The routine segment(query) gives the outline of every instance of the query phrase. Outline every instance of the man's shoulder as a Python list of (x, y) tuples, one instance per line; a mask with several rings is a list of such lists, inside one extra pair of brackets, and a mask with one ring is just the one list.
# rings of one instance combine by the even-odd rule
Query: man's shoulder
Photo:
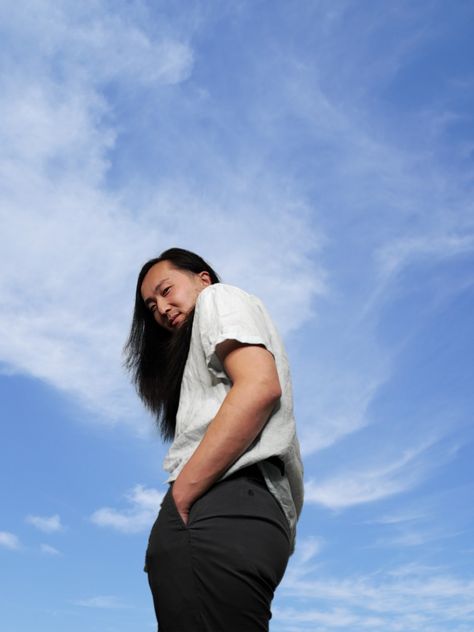
[(230, 301), (232, 298), (243, 299), (253, 299), (258, 298), (239, 287), (230, 284), (218, 282), (220, 283), (215, 283), (208, 286), (203, 290), (201, 292), (198, 299), (199, 303), (203, 303), (217, 298), (225, 300), (227, 297)]

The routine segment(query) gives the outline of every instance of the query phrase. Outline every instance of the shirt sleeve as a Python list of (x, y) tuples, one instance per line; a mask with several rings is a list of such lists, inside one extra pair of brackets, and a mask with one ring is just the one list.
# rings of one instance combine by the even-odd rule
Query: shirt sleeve
[(255, 297), (236, 287), (218, 283), (208, 287), (202, 292), (199, 309), (199, 331), (208, 369), (218, 378), (228, 378), (216, 353), (216, 346), (225, 340), (230, 339), (248, 344), (263, 345), (274, 355), (265, 310), (262, 303)]

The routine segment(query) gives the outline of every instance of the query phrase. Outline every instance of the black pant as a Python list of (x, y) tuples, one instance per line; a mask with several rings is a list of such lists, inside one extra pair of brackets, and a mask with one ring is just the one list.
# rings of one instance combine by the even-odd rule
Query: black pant
[(268, 490), (257, 466), (251, 466), (214, 485), (192, 505), (188, 525), (184, 524), (175, 506), (170, 487), (162, 503), (160, 511), (151, 531), (146, 556), (146, 569), (153, 598), (159, 632), (267, 632), (271, 613), (270, 608), (274, 593), (285, 572), (290, 552), (290, 538), (287, 520), (278, 502)]

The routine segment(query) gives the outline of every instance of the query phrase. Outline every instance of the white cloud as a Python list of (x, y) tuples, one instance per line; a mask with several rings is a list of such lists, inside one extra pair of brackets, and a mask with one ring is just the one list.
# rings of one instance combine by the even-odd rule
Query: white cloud
[(339, 474), (330, 477), (317, 483), (310, 479), (305, 485), (305, 502), (316, 503), (332, 509), (340, 509), (364, 503), (373, 502), (409, 490), (422, 481), (433, 465), (423, 456), (435, 443), (435, 439), (421, 443), (418, 447), (405, 450), (402, 455), (395, 459), (356, 470), (346, 467), (343, 475)]
[(463, 235), (436, 235), (431, 238), (425, 235), (422, 237), (408, 237), (393, 241), (381, 247), (375, 254), (377, 262), (378, 271), (381, 277), (387, 277), (392, 275), (399, 271), (402, 266), (406, 265), (412, 260), (418, 258), (427, 258), (432, 259), (434, 255), (439, 258), (449, 258), (464, 253), (472, 251), (474, 247), (474, 235), (465, 234)]
[[(314, 46), (302, 53), (293, 39), (290, 48), (282, 36), (269, 41), (250, 56), (251, 66), (234, 66), (232, 77), (246, 76), (246, 108), (234, 113), (230, 101), (219, 100), (217, 83), (221, 77), (209, 66), (209, 85), (194, 77), (197, 87), (184, 92), (195, 61), (189, 37), (166, 36), (123, 14), (123, 3), (110, 16), (102, 15), (102, 3), (31, 3), (27, 11), (21, 3), (5, 8), (0, 16), (18, 47), (29, 51), (25, 66), (11, 60), (3, 79), (1, 175), (5, 224), (0, 240), (5, 266), (0, 284), (3, 306), (0, 327), (10, 335), (0, 341), (0, 357), (11, 370), (41, 378), (112, 421), (140, 422), (132, 391), (120, 369), (120, 348), (128, 330), (135, 273), (144, 259), (175, 243), (202, 252), (228, 282), (237, 283), (264, 297), (285, 335), (294, 333), (295, 383), (304, 456), (335, 446), (364, 428), (362, 446), (353, 437), (354, 462), (344, 464), (328, 455), (328, 470), (307, 483), (307, 500), (337, 510), (412, 490), (435, 466), (427, 445), (403, 452), (404, 440), (392, 441), (393, 452), (376, 453), (381, 459), (359, 465), (373, 432), (371, 408), (395, 370), (397, 340), (385, 343), (383, 324), (395, 293), (403, 292), (403, 273), (409, 266), (429, 267), (473, 252), (472, 231), (466, 219), (472, 211), (472, 195), (457, 174), (448, 172), (436, 152), (437, 128), (448, 119), (434, 102), (432, 112), (416, 112), (414, 120), (400, 110), (394, 125), (374, 104), (386, 98), (421, 37), (431, 37), (424, 11), (405, 7), (359, 14), (355, 29), (350, 3), (311, 3)], [(370, 575), (348, 574), (344, 579), (305, 573), (321, 563), (322, 541), (316, 538), (299, 543), (298, 572), (288, 571), (286, 590), (302, 607), (279, 609), (290, 630), (334, 629), (439, 632), (472, 630), (473, 582), (441, 572), (412, 568), (401, 576), (379, 569)], [(133, 118), (144, 116), (152, 140), (136, 139), (146, 154), (152, 144), (165, 148), (136, 167), (148, 171), (137, 184), (124, 168), (114, 181), (114, 161), (121, 141), (127, 144), (134, 132), (109, 93), (111, 87), (148, 105), (133, 112)], [(126, 532), (146, 530), (156, 514), (161, 492), (135, 486), (126, 509), (105, 507), (92, 514), (94, 523)], [(397, 546), (412, 546), (431, 532), (400, 527), (418, 520), (416, 512), (385, 514), (384, 529), (399, 528)], [(373, 50), (373, 35), (408, 12), (418, 16), (418, 28)], [(406, 418), (395, 419), (402, 432), (421, 422)], [(95, 597), (82, 605), (114, 604), (113, 597)], [(459, 279), (438, 291), (457, 292), (467, 280)], [(195, 54), (203, 70), (211, 60), (203, 48)], [(176, 154), (180, 179), (166, 167)], [(378, 425), (388, 428), (390, 421), (381, 417)], [(452, 143), (445, 153), (453, 160)], [(146, 118), (147, 107), (157, 115)]]
[[(262, 77), (277, 75), (279, 63), (284, 69), (277, 100), (278, 108), (260, 107), (260, 121), (269, 135), (286, 138), (285, 129), (301, 125), (305, 133), (305, 143), (314, 142), (314, 154), (309, 155), (311, 186), (321, 207), (314, 212), (327, 236), (323, 257), (332, 259), (327, 274), (329, 291), (318, 304), (318, 319), (312, 323), (315, 342), (301, 352), (304, 367), (297, 379), (303, 383), (298, 403), (303, 452), (305, 456), (331, 446), (371, 424), (370, 408), (395, 371), (399, 340), (390, 340), (392, 347), (384, 346), (384, 322), (393, 318), (392, 299), (404, 292), (399, 273), (414, 263), (419, 264), (420, 277), (434, 266), (461, 258), (473, 252), (472, 217), (472, 194), (463, 178), (467, 175), (442, 162), (436, 150), (447, 151), (440, 143), (442, 130), (425, 135), (446, 105), (442, 102), (434, 103), (432, 112), (402, 112), (403, 124), (411, 127), (409, 134), (392, 121), (384, 108), (377, 110), (373, 102), (403, 68), (407, 61), (431, 36), (417, 11), (413, 12), (414, 23), (403, 31), (403, 37), (389, 43), (381, 56), (372, 48), (373, 36), (390, 15), (396, 23), (407, 18), (404, 9), (391, 14), (364, 15), (355, 32), (367, 34), (356, 46), (345, 26), (345, 7), (333, 12), (319, 6), (309, 11), (320, 26), (320, 35), (309, 56), (278, 54), (268, 63), (261, 62)], [(439, 284), (435, 291), (445, 297), (456, 294), (473, 281), (464, 273), (463, 278)], [(407, 336), (422, 322), (422, 314), (407, 326)], [(348, 48), (348, 36), (352, 44), (350, 56), (343, 54)], [(268, 64), (274, 72), (268, 74)]]
[[(108, 99), (103, 83), (116, 80), (122, 89), (139, 90), (142, 83), (160, 106), (159, 86), (184, 80), (191, 72), (193, 56), (188, 44), (147, 28), (142, 16), (107, 13), (100, 1), (87, 9), (68, 2), (41, 12), (42, 2), (36, 3), (37, 11), (26, 12), (20, 7), (2, 13), (14, 41), (28, 41), (32, 54), (9, 59), (11, 71), (2, 80), (3, 97), (0, 103), (0, 132), (3, 147), (0, 172), (4, 186), (0, 209), (3, 226), (0, 235), (0, 245), (6, 264), (0, 287), (3, 301), (0, 326), (10, 334), (0, 342), (0, 355), (5, 371), (34, 376), (69, 394), (104, 421), (132, 424), (139, 432), (144, 428), (143, 414), (122, 367), (121, 349), (129, 329), (136, 276), (143, 261), (167, 247), (177, 244), (193, 249), (212, 261), (222, 276), (260, 294), (267, 302), (285, 334), (313, 316), (312, 299), (326, 290), (324, 272), (313, 265), (309, 255), (320, 249), (323, 238), (311, 225), (310, 210), (300, 194), (272, 175), (262, 176), (263, 166), (223, 170), (218, 190), (189, 181), (163, 180), (144, 196), (142, 184), (123, 182), (120, 193), (108, 187), (107, 178), (119, 129), (112, 115), (113, 103)], [(205, 161), (218, 160), (209, 149)], [(228, 244), (230, 234), (235, 247), (231, 253)], [(275, 258), (277, 250), (286, 254)]]
[(324, 546), (325, 542), (323, 538), (314, 536), (309, 536), (304, 538), (298, 538), (296, 549), (294, 554), (297, 564), (306, 564), (320, 553)]
[(152, 488), (147, 488), (141, 485), (136, 485), (131, 492), (126, 495), (126, 497), (132, 507), (122, 511), (108, 507), (104, 507), (95, 511), (90, 518), (93, 523), (101, 527), (109, 527), (123, 533), (136, 533), (145, 531), (150, 529), (157, 515), (164, 493)]
[(193, 53), (187, 43), (172, 36), (166, 28), (147, 29), (140, 16), (122, 5), (121, 10), (110, 12), (106, 3), (101, 0), (92, 4), (81, 5), (68, 1), (54, 4), (40, 0), (33, 0), (26, 9), (21, 5), (0, 8), (0, 17), (4, 26), (15, 38), (15, 45), (20, 47), (29, 41), (30, 46), (22, 51), (22, 61), (34, 65), (36, 69), (41, 68), (45, 62), (54, 62), (58, 73), (64, 79), (72, 75), (77, 79), (100, 83), (120, 78), (147, 83), (175, 84), (186, 79), (192, 70), (193, 62)]
[[(314, 630), (313, 624), (323, 625), (333, 629), (350, 627), (351, 631), (360, 632), (370, 629), (398, 632), (405, 629), (414, 632), (442, 632), (447, 629), (459, 632), (467, 630), (474, 620), (473, 598), (474, 594), (474, 583), (470, 578), (453, 577), (440, 568), (414, 563), (389, 569), (380, 569), (374, 574), (353, 574), (342, 579), (329, 576), (318, 567), (315, 580), (311, 575), (314, 569), (306, 563), (301, 563), (296, 559), (290, 563), (289, 571), (281, 583), (274, 611), (282, 625), (281, 630)], [(298, 599), (298, 609), (283, 605), (290, 596)]]
[[(417, 264), (432, 265), (442, 261), (446, 261), (474, 252), (474, 234), (465, 231), (459, 234), (454, 231), (450, 236), (442, 233), (449, 230), (448, 226), (444, 229), (438, 226), (433, 235), (411, 235), (389, 241), (374, 250), (374, 256), (377, 278), (373, 289), (367, 298), (366, 303), (360, 313), (359, 318), (366, 316), (372, 310), (378, 310), (386, 298), (384, 294), (388, 292), (388, 296), (396, 285), (397, 278), (406, 267)], [(438, 295), (431, 298), (440, 302), (470, 286), (474, 283), (473, 278), (454, 279), (449, 287), (437, 286), (436, 291)]]
[(115, 596), (106, 595), (104, 596), (99, 596), (76, 600), (73, 603), (80, 606), (88, 608), (109, 609), (119, 609), (131, 607), (121, 602), (119, 598)]
[(39, 516), (29, 515), (25, 518), (26, 522), (34, 526), (38, 529), (46, 533), (52, 533), (62, 531), (64, 527), (61, 523), (60, 515), (56, 514), (49, 517), (45, 517)]
[(411, 547), (422, 546), (435, 539), (439, 537), (433, 533), (410, 530), (412, 531), (406, 531), (391, 538), (381, 538), (375, 542), (374, 546), (380, 546)]
[(394, 534), (377, 538), (372, 547), (425, 547), (431, 543), (451, 538), (462, 535), (462, 531), (449, 531), (445, 528), (440, 526), (435, 526), (422, 529), (417, 529), (404, 527), (400, 527), (396, 529)]
[[(275, 608), (273, 614), (274, 618), (283, 621), (290, 621), (293, 625), (297, 622), (300, 624), (317, 624), (327, 626), (332, 628), (339, 627), (346, 629), (350, 628), (352, 630), (354, 626), (358, 626), (362, 623), (367, 626), (367, 618), (360, 617), (355, 614), (341, 608), (337, 608), (327, 611), (312, 609), (299, 609), (289, 608), (285, 609)], [(375, 619), (375, 625), (381, 625), (384, 621), (380, 619)]]
[(40, 546), (41, 552), (46, 553), (44, 554), (55, 556), (60, 555), (60, 551), (54, 547), (50, 545), (46, 544), (41, 544)]
[[(128, 332), (134, 291), (135, 276), (144, 260), (173, 243), (191, 247), (199, 241), (202, 254), (213, 261), (216, 268), (228, 282), (234, 281), (263, 297), (284, 333), (311, 317), (311, 298), (322, 291), (322, 282), (307, 264), (306, 253), (313, 244), (301, 242), (306, 220), (292, 219), (290, 207), (270, 217), (250, 222), (251, 208), (242, 199), (236, 212), (250, 216), (248, 222), (233, 225), (233, 219), (222, 220), (220, 229), (207, 201), (188, 203), (188, 196), (175, 195), (173, 203), (164, 199), (154, 204), (155, 225), (166, 227), (168, 212), (181, 219), (188, 226), (167, 230), (167, 240), (145, 220), (132, 221), (123, 210), (120, 214), (112, 202), (101, 194), (80, 186), (62, 188), (57, 186), (55, 192), (38, 193), (38, 204), (49, 211), (42, 215), (31, 215), (27, 210), (31, 205), (28, 199), (17, 203), (4, 235), (6, 256), (12, 261), (22, 259), (21, 252), (29, 252), (20, 267), (12, 267), (9, 274), (4, 276), (1, 286), (5, 306), (1, 318), (3, 327), (10, 332), (0, 345), (0, 355), (11, 369), (36, 376), (75, 396), (85, 405), (104, 415), (108, 420), (136, 423), (137, 406), (132, 389), (121, 367), (121, 349)], [(286, 243), (289, 250), (300, 241), (300, 252), (291, 266), (272, 261), (271, 252), (277, 242)], [(224, 223), (224, 232), (233, 232), (234, 239), (246, 244), (238, 252), (241, 261), (237, 266), (237, 250), (233, 259), (220, 235)], [(276, 267), (275, 286), (267, 282), (269, 267)], [(201, 217), (200, 227), (185, 219), (195, 214)], [(288, 287), (284, 297), (278, 284)], [(296, 302), (299, 306), (296, 319), (293, 306)]]
[[(387, 287), (383, 271), (398, 268), (407, 257), (403, 239), (422, 249), (410, 222), (416, 214), (418, 231), (442, 249), (446, 223), (442, 212), (431, 212), (432, 184), (439, 174), (436, 165), (410, 146), (407, 150), (379, 132), (383, 122), (356, 105), (375, 77), (393, 77), (418, 38), (401, 41), (375, 62), (366, 48), (359, 52), (372, 60), (357, 90), (330, 91), (341, 75), (331, 71), (345, 9), (315, 8), (320, 34), (315, 58), (283, 50), (255, 60), (249, 80), (265, 86), (270, 77), (280, 77), (247, 104), (250, 128), (240, 137), (240, 127), (232, 134), (231, 104), (219, 102), (210, 85), (199, 85), (168, 103), (167, 85), (183, 82), (193, 72), (192, 27), (178, 37), (163, 16), (163, 27), (150, 28), (144, 13), (130, 7), (108, 14), (102, 1), (82, 7), (68, 1), (55, 8), (38, 1), (33, 12), (19, 6), (0, 15), (17, 42), (35, 42), (22, 64), (9, 59), (16, 72), (6, 73), (0, 121), (4, 120), (5, 157), (0, 163), (6, 194), (0, 212), (6, 220), (0, 243), (9, 266), (0, 287), (4, 302), (0, 326), (11, 334), (0, 343), (0, 357), (9, 371), (33, 375), (66, 392), (107, 421), (133, 424), (140, 431), (144, 426), (143, 415), (121, 366), (120, 350), (128, 331), (135, 274), (144, 259), (175, 243), (198, 251), (208, 258), (228, 282), (234, 282), (262, 296), (284, 335), (299, 330), (309, 341), (297, 361), (306, 364), (307, 385), (300, 399), (302, 441), (305, 456), (330, 446), (370, 424), (368, 410), (383, 383), (390, 379), (393, 357), (373, 333), (390, 290), (381, 293), (379, 283)], [(148, 181), (107, 184), (121, 134), (130, 132), (126, 120), (114, 116), (114, 100), (104, 88), (110, 82), (126, 93), (143, 94), (156, 110), (156, 143), (168, 147), (160, 158), (198, 166), (168, 177), (157, 167)], [(286, 135), (296, 127), (313, 147), (307, 156), (291, 155), (300, 138)], [(209, 142), (209, 129), (229, 129), (221, 146)], [(321, 350), (320, 342), (343, 340), (338, 350)], [(380, 15), (363, 26), (367, 32), (379, 27)], [(451, 234), (456, 241), (462, 227), (453, 220)], [(344, 67), (347, 80), (354, 62), (347, 58)], [(323, 297), (327, 311), (321, 316), (317, 300)], [(308, 156), (312, 169), (299, 175)], [(457, 185), (453, 181), (443, 194), (448, 198)], [(465, 252), (469, 242), (450, 245)], [(270, 159), (274, 150), (285, 168)], [(459, 198), (453, 217), (466, 204)], [(289, 154), (279, 153), (288, 139)], [(319, 261), (326, 252), (328, 265)]]
[(13, 550), (18, 550), (22, 547), (19, 539), (16, 535), (9, 532), (0, 531), (0, 546)]
[[(352, 365), (357, 363), (357, 356), (352, 362), (339, 363), (338, 344), (334, 345), (332, 362), (335, 366), (331, 367), (321, 361), (311, 374), (311, 385), (307, 377), (303, 377), (308, 393), (302, 407), (301, 438), (302, 454), (307, 457), (318, 451), (329, 447), (351, 434), (360, 430), (370, 424), (368, 409), (379, 389), (389, 378), (389, 369), (383, 366), (382, 353), (370, 348), (369, 339), (365, 337), (367, 357), (358, 362), (359, 366), (357, 370)], [(346, 339), (347, 345), (344, 353), (348, 354), (348, 346), (352, 344), (355, 351), (362, 339), (351, 342)], [(373, 362), (372, 367), (366, 367), (368, 356)], [(388, 358), (384, 361), (388, 363)]]
[[(403, 630), (418, 630), (426, 632), (427, 628), (423, 627), (428, 621), (427, 617), (415, 614), (400, 616), (395, 624), (379, 616), (363, 615), (341, 608), (325, 609), (303, 608), (296, 609), (290, 608), (275, 609), (274, 614), (282, 622), (286, 621), (290, 623), (289, 627), (279, 627), (279, 632), (299, 632), (305, 630), (313, 632), (321, 632), (331, 629), (349, 629), (354, 632), (370, 630), (377, 632), (381, 630), (391, 630), (399, 632)], [(299, 627), (294, 627), (296, 622)]]
[(394, 511), (372, 519), (369, 521), (372, 523), (391, 525), (409, 522), (414, 522), (428, 518), (429, 514), (425, 509), (419, 508), (411, 508)]

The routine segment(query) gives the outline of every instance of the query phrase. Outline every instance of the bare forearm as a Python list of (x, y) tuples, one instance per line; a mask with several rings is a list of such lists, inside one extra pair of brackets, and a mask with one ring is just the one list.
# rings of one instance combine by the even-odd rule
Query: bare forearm
[(250, 445), (260, 432), (267, 421), (278, 398), (257, 384), (245, 383), (234, 385), (227, 395), (201, 442), (175, 481), (173, 488), (173, 494), (177, 507), (187, 508), (210, 487), (241, 455)]

